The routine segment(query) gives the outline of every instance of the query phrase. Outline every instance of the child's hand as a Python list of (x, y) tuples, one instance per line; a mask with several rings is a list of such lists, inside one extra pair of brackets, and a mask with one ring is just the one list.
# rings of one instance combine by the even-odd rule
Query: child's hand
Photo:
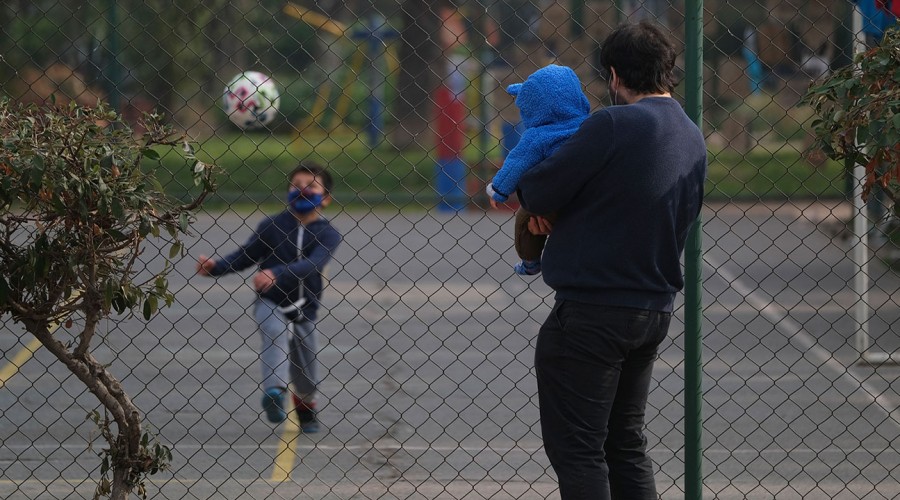
[(491, 207), (495, 209), (498, 208), (498, 203), (504, 203), (508, 200), (508, 196), (495, 190), (492, 183), (488, 183), (485, 190), (489, 198), (490, 203)]
[(276, 283), (276, 278), (273, 272), (267, 269), (259, 272), (254, 275), (253, 280), (254, 289), (258, 292), (263, 293), (270, 289)]
[(201, 254), (198, 259), (197, 268), (197, 274), (204, 276), (210, 276), (213, 269), (215, 268), (216, 262), (215, 260)]

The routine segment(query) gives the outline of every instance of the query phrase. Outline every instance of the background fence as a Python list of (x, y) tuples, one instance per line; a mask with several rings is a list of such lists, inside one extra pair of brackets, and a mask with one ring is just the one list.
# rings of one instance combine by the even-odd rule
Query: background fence
[[(575, 68), (595, 109), (608, 103), (598, 61), (600, 43), (617, 23), (648, 18), (665, 25), (680, 48), (679, 70), (690, 76), (691, 61), (702, 61), (702, 121), (710, 154), (701, 254), (686, 257), (702, 274), (700, 330), (702, 334), (702, 412), (690, 411), (692, 366), (684, 357), (700, 338), (684, 324), (692, 318), (681, 300), (655, 370), (648, 412), (648, 436), (661, 498), (894, 498), (900, 495), (897, 367), (882, 362), (899, 346), (895, 227), (879, 203), (852, 205), (853, 178), (811, 146), (809, 109), (797, 104), (811, 81), (851, 62), (854, 37), (868, 33), (878, 43), (873, 16), (854, 17), (854, 4), (843, 0), (647, 1), (320, 1), (301, 5), (278, 1), (29, 0), (5, 2), (0, 9), (0, 87), (5, 98), (31, 103), (108, 101), (134, 124), (141, 112), (157, 109), (198, 142), (198, 156), (222, 168), (218, 191), (199, 214), (168, 282), (177, 299), (152, 319), (117, 315), (102, 324), (105, 339), (96, 354), (121, 379), (149, 425), (173, 451), (172, 469), (153, 476), (147, 488), (153, 498), (550, 498), (559, 495), (541, 444), (533, 366), (534, 339), (553, 299), (542, 280), (513, 275), (512, 211), (489, 209), (483, 189), (521, 133), (516, 106), (503, 89), (551, 61)], [(325, 212), (345, 238), (329, 267), (320, 328), (320, 434), (300, 433), (295, 416), (276, 426), (261, 417), (256, 326), (250, 310), (254, 295), (246, 273), (207, 281), (195, 277), (196, 256), (238, 247), (265, 213), (279, 211), (287, 172), (304, 158), (324, 162), (335, 176), (334, 202)], [(79, 498), (93, 495), (100, 469), (96, 426), (84, 417), (99, 407), (95, 398), (18, 324), (4, 315), (0, 335), (0, 496), (7, 498)], [(279, 95), (278, 109), (257, 129), (244, 129), (229, 120), (222, 91), (244, 70), (268, 75)], [(192, 184), (184, 156), (172, 153), (149, 163), (170, 195), (184, 198)], [(702, 4), (702, 48), (685, 37), (687, 11)], [(149, 269), (166, 259), (150, 243), (139, 263)], [(855, 234), (847, 225), (853, 216), (865, 216), (872, 234)], [(685, 77), (676, 96), (691, 98)]]

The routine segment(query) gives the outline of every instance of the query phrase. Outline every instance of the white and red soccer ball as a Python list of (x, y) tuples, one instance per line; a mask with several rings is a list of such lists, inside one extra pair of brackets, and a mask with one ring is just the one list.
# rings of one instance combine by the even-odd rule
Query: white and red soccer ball
[(262, 73), (254, 71), (246, 71), (235, 76), (226, 86), (222, 100), (224, 110), (230, 120), (242, 129), (262, 128), (272, 123), (277, 116), (280, 99), (279, 92), (273, 80)]

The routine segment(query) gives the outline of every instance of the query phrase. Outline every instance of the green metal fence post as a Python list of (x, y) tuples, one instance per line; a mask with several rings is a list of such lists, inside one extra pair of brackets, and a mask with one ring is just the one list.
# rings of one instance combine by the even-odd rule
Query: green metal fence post
[[(702, 498), (702, 389), (701, 278), (702, 220), (699, 216), (688, 237), (685, 256), (685, 452), (685, 500), (698, 500)], [(685, 97), (687, 114), (702, 128), (702, 96), (703, 34), (702, 30), (703, 10), (703, 0), (686, 0), (685, 11), (685, 62), (686, 78)]]

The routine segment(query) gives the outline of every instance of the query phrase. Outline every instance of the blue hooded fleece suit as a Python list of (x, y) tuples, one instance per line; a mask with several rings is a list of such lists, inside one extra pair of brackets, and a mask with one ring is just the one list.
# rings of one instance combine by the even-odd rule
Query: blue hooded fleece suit
[(522, 175), (530, 168), (551, 155), (569, 138), (577, 131), (590, 112), (590, 105), (577, 76), (571, 68), (557, 65), (548, 65), (529, 76), (524, 83), (509, 85), (507, 92), (516, 97), (515, 102), (520, 111), (522, 122), (526, 129), (517, 145), (510, 151), (501, 168), (487, 187), (488, 194), (497, 202), (505, 202), (516, 189)]

